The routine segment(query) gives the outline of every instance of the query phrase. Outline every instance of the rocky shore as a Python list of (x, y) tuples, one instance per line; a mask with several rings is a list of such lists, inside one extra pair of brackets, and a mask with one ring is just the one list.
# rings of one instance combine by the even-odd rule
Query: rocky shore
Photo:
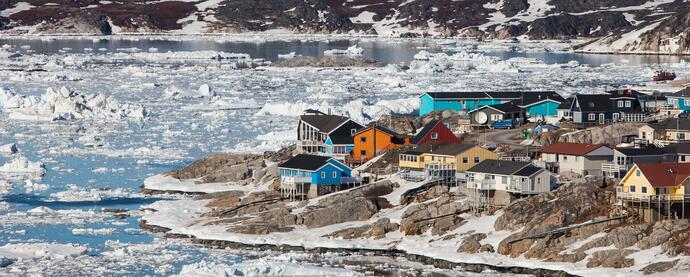
[[(165, 174), (196, 180), (198, 186), (208, 185), (202, 180), (230, 182), (227, 191), (194, 195), (191, 199), (156, 202), (143, 208), (146, 212), (141, 221), (142, 228), (174, 237), (186, 237), (208, 247), (239, 247), (320, 253), (329, 251), (366, 253), (375, 255), (398, 256), (444, 268), (456, 268), (476, 272), (487, 270), (548, 276), (588, 275), (609, 276), (624, 274), (633, 276), (656, 273), (673, 274), (689, 267), (690, 223), (686, 220), (668, 220), (655, 223), (644, 223), (631, 212), (616, 207), (613, 186), (596, 177), (577, 178), (550, 192), (517, 200), (501, 210), (480, 214), (470, 213), (467, 205), (468, 197), (462, 188), (406, 181), (395, 175), (380, 176), (375, 183), (302, 201), (287, 202), (276, 190), (277, 169), (274, 164), (292, 150), (284, 149), (279, 152), (261, 156), (215, 156), (193, 163), (188, 167)], [(242, 159), (260, 171), (260, 175), (217, 174), (218, 168), (236, 168)], [(163, 191), (164, 184), (158, 184), (158, 191)]]

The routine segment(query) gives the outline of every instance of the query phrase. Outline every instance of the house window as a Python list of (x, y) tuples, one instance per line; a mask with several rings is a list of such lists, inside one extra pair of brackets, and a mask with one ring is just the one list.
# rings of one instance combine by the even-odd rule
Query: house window
[(357, 129), (351, 129), (351, 135), (354, 135), (355, 134)]
[(629, 108), (630, 106), (631, 108), (631, 101), (627, 100), (629, 101), (625, 101), (625, 107)]
[(641, 173), (639, 169), (637, 170), (636, 171), (636, 176), (639, 176), (637, 177), (641, 176)]
[(617, 107), (622, 108), (623, 106), (623, 101), (619, 100), (618, 102), (617, 100)]
[(630, 185), (629, 188), (629, 192), (635, 192), (635, 185)]
[(537, 180), (537, 184), (541, 184), (541, 177), (538, 177)]
[(503, 184), (507, 184), (508, 182), (508, 177), (506, 176), (502, 176), (501, 179), (501, 183)]
[(685, 99), (684, 102), (685, 102), (685, 106), (690, 106), (690, 99)]
[(645, 186), (641, 187), (641, 193), (642, 193), (646, 194), (647, 192), (647, 188), (648, 187)]
[(590, 113), (589, 115), (588, 113), (588, 118), (590, 121), (594, 121), (596, 118), (596, 114), (592, 113)]
[(474, 161), (475, 163), (479, 163), (480, 162), (480, 158), (478, 157), (474, 157)]
[(333, 178), (337, 178), (337, 173), (335, 170), (332, 174)]
[(474, 174), (467, 174), (467, 181), (470, 182), (474, 182)]
[(362, 156), (366, 156), (366, 150), (361, 150), (360, 153)]
[(468, 157), (464, 157), (463, 156), (462, 161), (464, 164), (468, 163)]
[(322, 179), (326, 177), (326, 172), (321, 172), (321, 177)]
[(305, 177), (307, 177), (307, 172), (302, 172), (302, 176)]
[(496, 121), (503, 120), (503, 115), (499, 114), (492, 114), (491, 116), (491, 120), (494, 121)]
[(362, 136), (361, 138), (360, 136), (360, 141), (362, 142), (366, 142), (366, 137)]
[(680, 161), (685, 162), (686, 160), (686, 156), (682, 155), (680, 157)]
[(676, 133), (677, 135), (677, 140), (684, 140), (685, 138), (685, 133), (678, 132)]
[(563, 155), (563, 161), (567, 161), (567, 157), (569, 157), (567, 155)]
[(438, 133), (434, 132), (432, 133), (431, 134), (431, 139), (435, 140), (438, 139)]
[(575, 156), (575, 161), (578, 162), (579, 160), (579, 156)]

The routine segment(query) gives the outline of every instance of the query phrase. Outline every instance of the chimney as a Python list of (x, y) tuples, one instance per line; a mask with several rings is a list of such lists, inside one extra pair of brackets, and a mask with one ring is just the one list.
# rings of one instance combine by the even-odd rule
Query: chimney
[(669, 168), (668, 171), (668, 173), (673, 174), (674, 172), (672, 168)]

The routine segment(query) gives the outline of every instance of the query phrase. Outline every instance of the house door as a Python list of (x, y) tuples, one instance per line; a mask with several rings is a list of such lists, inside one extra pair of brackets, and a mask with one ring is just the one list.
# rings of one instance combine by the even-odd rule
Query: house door
[(605, 116), (602, 112), (600, 115), (599, 113), (599, 124), (603, 124), (601, 125), (605, 124)]
[(618, 113), (613, 113), (612, 116), (613, 122), (617, 122), (619, 118), (620, 114)]

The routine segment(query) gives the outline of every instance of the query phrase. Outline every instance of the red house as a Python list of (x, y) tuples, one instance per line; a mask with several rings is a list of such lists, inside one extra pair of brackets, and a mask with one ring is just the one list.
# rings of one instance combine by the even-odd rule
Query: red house
[(425, 125), (411, 140), (411, 144), (416, 146), (430, 142), (460, 143), (460, 139), (442, 122), (438, 120), (432, 120)]

